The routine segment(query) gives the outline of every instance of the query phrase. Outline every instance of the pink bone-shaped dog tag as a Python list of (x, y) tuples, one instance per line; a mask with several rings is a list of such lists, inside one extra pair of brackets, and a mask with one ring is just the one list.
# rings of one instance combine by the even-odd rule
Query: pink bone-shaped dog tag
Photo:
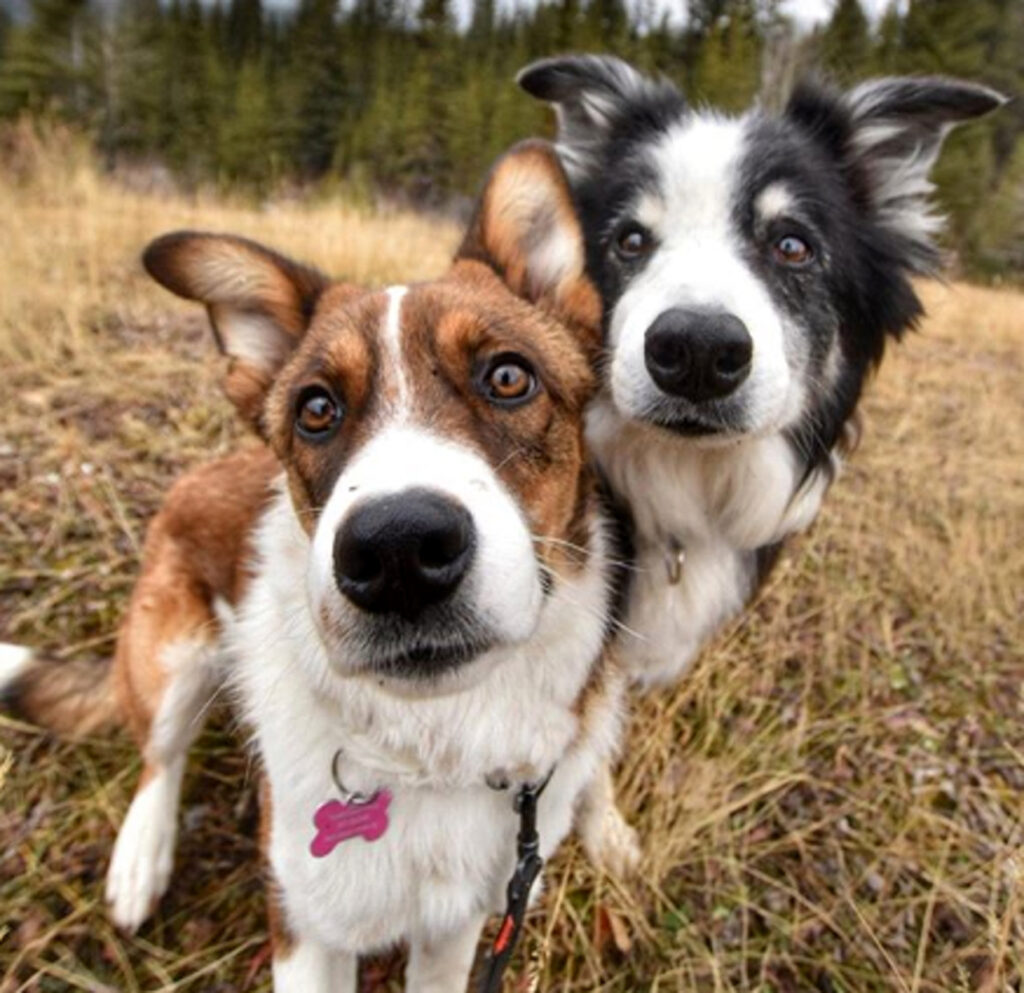
[(316, 810), (313, 820), (317, 833), (310, 845), (310, 853), (318, 859), (330, 854), (338, 844), (355, 837), (361, 837), (368, 842), (376, 841), (385, 833), (389, 824), (388, 810), (392, 797), (388, 790), (382, 788), (370, 801), (363, 803), (347, 803), (337, 800), (327, 801)]

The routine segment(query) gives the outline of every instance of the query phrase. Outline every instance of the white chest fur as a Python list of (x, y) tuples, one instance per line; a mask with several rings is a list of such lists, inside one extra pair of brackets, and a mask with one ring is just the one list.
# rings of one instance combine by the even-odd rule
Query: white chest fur
[[(602, 555), (573, 579), (557, 582), (530, 642), (476, 662), (478, 681), (447, 695), (413, 699), (396, 697), (368, 679), (330, 677), (306, 604), (304, 576), (310, 545), (283, 496), (267, 513), (258, 533), (258, 576), (231, 626), (232, 651), (237, 661), (237, 687), (270, 783), (272, 806), (270, 860), (292, 928), (335, 950), (360, 953), (415, 935), (427, 940), (459, 928), (472, 915), (500, 909), (504, 887), (514, 865), (517, 822), (509, 795), (488, 789), (484, 777), (502, 769), (519, 778), (538, 776), (554, 766), (557, 770), (539, 804), (539, 825), (543, 848), (550, 852), (568, 832), (577, 796), (612, 749), (618, 732), (621, 690), (611, 680), (600, 704), (581, 722), (574, 707), (601, 651), (605, 581)], [(309, 854), (315, 810), (338, 794), (331, 777), (331, 760), (341, 750), (339, 771), (348, 789), (389, 788), (393, 795), (388, 831), (374, 842), (350, 838), (321, 860)]]
[[(620, 639), (622, 654), (637, 680), (646, 685), (668, 682), (680, 677), (707, 639), (746, 604), (756, 581), (756, 551), (808, 526), (817, 514), (831, 478), (828, 472), (817, 472), (801, 485), (801, 471), (789, 443), (779, 434), (713, 447), (686, 442), (658, 429), (620, 418), (606, 398), (596, 402), (588, 417), (588, 440), (615, 495), (629, 507), (635, 527), (636, 567), (625, 617), (626, 631)], [(674, 542), (686, 556), (677, 582), (672, 582), (667, 562)]]

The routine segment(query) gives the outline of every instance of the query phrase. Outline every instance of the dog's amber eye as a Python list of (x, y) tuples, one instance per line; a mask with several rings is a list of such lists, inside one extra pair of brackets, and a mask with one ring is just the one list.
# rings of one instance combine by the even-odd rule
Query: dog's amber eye
[(342, 414), (342, 407), (326, 388), (321, 386), (309, 386), (299, 394), (296, 409), (296, 426), (299, 433), (307, 439), (317, 441), (324, 440), (332, 434), (340, 422)]
[(514, 405), (525, 402), (536, 393), (538, 386), (537, 377), (526, 360), (517, 356), (499, 356), (488, 368), (483, 378), (483, 383), (486, 396), (494, 403), (506, 405)]
[(653, 245), (653, 239), (651, 233), (641, 225), (635, 222), (629, 222), (618, 233), (615, 240), (615, 248), (620, 257), (627, 260), (633, 260), (639, 258), (648, 253)]
[(786, 235), (776, 241), (773, 247), (773, 251), (776, 259), (783, 264), (797, 266), (805, 264), (811, 260), (813, 253), (809, 245), (801, 238), (795, 235)]

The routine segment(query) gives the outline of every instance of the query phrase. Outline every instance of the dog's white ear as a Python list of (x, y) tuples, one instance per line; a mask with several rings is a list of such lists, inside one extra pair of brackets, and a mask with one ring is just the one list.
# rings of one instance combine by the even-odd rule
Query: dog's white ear
[(156, 281), (179, 296), (205, 304), (219, 348), (232, 360), (224, 385), (230, 399), (245, 417), (257, 425), (262, 402), (275, 374), (286, 361), (308, 327), (319, 296), (330, 282), (319, 272), (285, 258), (249, 240), (233, 236), (186, 231), (169, 234), (153, 241), (143, 253), (143, 266)]
[(921, 269), (931, 269), (933, 262), (932, 236), (942, 227), (942, 219), (930, 210), (928, 199), (934, 187), (929, 177), (946, 137), (955, 126), (988, 113), (1005, 103), (1005, 98), (985, 86), (941, 77), (895, 77), (870, 80), (847, 93), (846, 102), (852, 114), (851, 156), (865, 169), (871, 195), (882, 223), (917, 247), (916, 259)]
[(316, 299), (329, 282), (320, 273), (287, 259), (254, 242), (235, 236), (185, 231), (169, 234), (152, 241), (143, 254), (143, 266), (157, 282), (181, 297), (203, 303), (207, 307), (219, 347), (228, 356), (269, 373), (277, 371), (306, 330)]
[(560, 320), (598, 335), (600, 329), (601, 304), (598, 292), (587, 276), (584, 237), (565, 172), (551, 144), (531, 139), (514, 147), (495, 164), (487, 180), (465, 238), (455, 258), (480, 260), (490, 266), (515, 294), (554, 313)]
[(601, 150), (618, 126), (626, 124), (642, 126), (646, 117), (664, 105), (677, 106), (682, 103), (682, 96), (669, 82), (648, 79), (622, 60), (611, 56), (580, 55), (541, 59), (527, 66), (517, 76), (517, 84), (532, 96), (549, 103), (555, 108), (558, 123), (557, 146), (566, 168), (574, 181), (601, 165)]
[[(797, 88), (786, 112), (802, 123), (813, 125), (815, 132), (841, 144), (837, 151), (880, 225), (905, 245), (905, 256), (916, 271), (931, 272), (939, 259), (933, 238), (942, 226), (942, 218), (934, 213), (929, 200), (934, 187), (929, 177), (945, 139), (955, 126), (989, 113), (1006, 102), (1002, 95), (984, 86), (945, 77), (893, 77), (870, 80), (841, 95), (814, 93), (815, 87)], [(830, 112), (822, 112), (823, 103), (835, 100), (843, 124), (834, 130)]]

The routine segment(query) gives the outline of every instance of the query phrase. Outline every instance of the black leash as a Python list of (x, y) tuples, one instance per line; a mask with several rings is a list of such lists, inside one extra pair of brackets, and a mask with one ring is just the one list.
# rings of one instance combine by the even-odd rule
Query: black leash
[(522, 786), (515, 797), (514, 808), (521, 821), (517, 840), (517, 865), (507, 887), (506, 910), (485, 965), (479, 993), (501, 993), (502, 979), (522, 929), (532, 887), (543, 866), (543, 860), (539, 853), (539, 837), (536, 825), (537, 803), (552, 775), (553, 768), (542, 781)]

